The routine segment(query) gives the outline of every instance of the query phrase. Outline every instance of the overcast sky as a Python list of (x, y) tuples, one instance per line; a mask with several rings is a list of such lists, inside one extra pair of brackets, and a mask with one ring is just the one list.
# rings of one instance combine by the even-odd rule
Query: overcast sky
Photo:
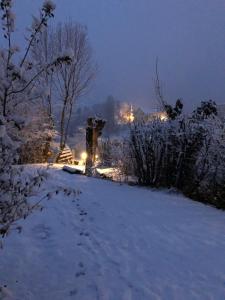
[[(86, 98), (86, 101), (97, 102), (104, 100), (110, 94), (118, 99), (138, 104), (148, 110), (155, 105), (153, 80), (154, 76), (155, 60), (158, 55), (160, 76), (163, 83), (163, 90), (166, 100), (172, 103), (179, 97), (183, 98), (185, 106), (189, 109), (202, 100), (212, 99), (220, 103), (225, 102), (225, 0), (54, 0), (57, 5), (54, 22), (64, 21), (72, 19), (88, 26), (90, 40), (99, 69), (94, 87)], [(42, 0), (14, 0), (16, 5), (15, 9), (18, 22), (18, 33), (23, 34), (22, 29), (30, 23), (32, 14), (37, 14), (37, 10), (42, 4)]]

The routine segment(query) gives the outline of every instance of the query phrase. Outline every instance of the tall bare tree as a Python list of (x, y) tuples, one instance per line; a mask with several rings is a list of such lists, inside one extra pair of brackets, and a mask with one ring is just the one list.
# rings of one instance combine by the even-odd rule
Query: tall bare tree
[(42, 82), (47, 88), (47, 93), (45, 102), (48, 106), (48, 110), (50, 114), (60, 116), (58, 125), (60, 134), (60, 148), (63, 149), (67, 141), (68, 131), (72, 113), (75, 104), (79, 97), (83, 96), (87, 92), (91, 82), (94, 78), (96, 69), (92, 62), (92, 52), (89, 44), (87, 31), (86, 27), (74, 22), (69, 22), (64, 24), (60, 24), (55, 28), (47, 28), (46, 31), (41, 34), (40, 41), (36, 44), (36, 48), (32, 55), (41, 62), (39, 63), (47, 62), (60, 53), (68, 54), (72, 60), (69, 66), (61, 65), (55, 73), (46, 72)]
[(156, 99), (159, 105), (159, 109), (162, 111), (165, 111), (165, 107), (167, 103), (166, 102), (164, 98), (162, 90), (161, 83), (159, 75), (158, 64), (158, 57), (156, 58), (155, 67), (155, 76), (154, 83)]

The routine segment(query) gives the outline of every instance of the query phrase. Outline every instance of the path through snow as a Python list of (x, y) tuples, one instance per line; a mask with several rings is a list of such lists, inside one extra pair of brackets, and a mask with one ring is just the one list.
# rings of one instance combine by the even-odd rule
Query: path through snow
[(94, 179), (83, 176), (66, 174), (60, 170), (51, 169), (51, 176), (48, 180), (47, 188), (52, 191), (56, 185), (64, 185), (80, 189), (83, 193), (75, 199), (59, 195), (50, 200), (43, 203), (46, 208), (41, 212), (37, 212), (22, 222), (23, 230), (21, 234), (14, 232), (5, 240), (5, 247), (0, 253), (0, 285), (6, 285), (13, 293), (15, 300), (65, 300), (69, 299), (90, 300), (135, 300), (156, 299), (165, 300), (176, 299), (181, 300), (186, 299), (190, 300), (225, 299), (225, 213), (210, 207), (188, 200), (181, 196), (113, 183), (108, 181)]

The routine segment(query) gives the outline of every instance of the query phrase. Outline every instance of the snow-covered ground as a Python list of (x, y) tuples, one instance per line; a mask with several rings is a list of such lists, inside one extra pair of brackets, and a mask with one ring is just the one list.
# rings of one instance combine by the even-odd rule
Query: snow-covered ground
[(182, 196), (135, 187), (128, 186), (78, 175), (72, 175), (53, 168), (48, 171), (51, 175), (41, 192), (44, 196), (44, 189), (52, 191), (58, 186), (65, 186), (80, 189), (83, 193), (74, 198), (64, 196), (60, 193), (51, 199), (43, 202), (45, 209), (41, 212), (36, 212), (21, 223), (23, 227), (22, 234), (12, 232), (5, 240), (3, 250), (0, 250), (0, 285), (13, 294), (13, 299), (20, 300), (65, 300), (69, 299), (90, 300), (115, 300), (176, 299), (181, 300), (186, 299), (190, 300), (225, 299), (225, 213), (214, 208), (186, 199)]

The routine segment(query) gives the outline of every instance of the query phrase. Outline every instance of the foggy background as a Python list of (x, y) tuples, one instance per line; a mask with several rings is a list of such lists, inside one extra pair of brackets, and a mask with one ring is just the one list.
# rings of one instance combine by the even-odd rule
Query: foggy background
[[(187, 111), (201, 101), (211, 99), (219, 103), (225, 103), (225, 0), (219, 0), (76, 0), (55, 0), (56, 8), (55, 17), (52, 23), (62, 22), (68, 20), (74, 20), (87, 25), (91, 44), (98, 67), (98, 74), (92, 89), (83, 101), (91, 104), (102, 101), (109, 95), (113, 95), (116, 99), (136, 104), (147, 110), (156, 106), (153, 81), (155, 69), (155, 59), (159, 57), (159, 71), (165, 100), (173, 104), (178, 97), (182, 98)], [(17, 30), (16, 35), (20, 33), (19, 43), (23, 48), (22, 29), (30, 24), (32, 15), (38, 15), (38, 9), (42, 4), (42, 0), (15, 0), (15, 10), (17, 18)]]

